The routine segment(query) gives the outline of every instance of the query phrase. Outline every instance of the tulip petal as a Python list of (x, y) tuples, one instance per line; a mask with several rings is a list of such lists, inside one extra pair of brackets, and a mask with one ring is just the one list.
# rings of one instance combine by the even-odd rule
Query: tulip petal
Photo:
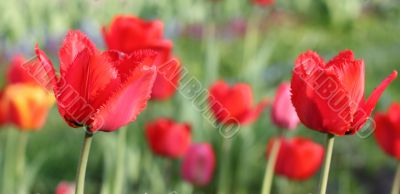
[(57, 88), (57, 83), (58, 79), (55, 73), (55, 71), (54, 67), (52, 63), (43, 51), (39, 49), (38, 45), (36, 44), (35, 50), (36, 54), (38, 60), (28, 64), (24, 65), (24, 67), (28, 69), (27, 70), (35, 79), (40, 85), (50, 90), (56, 90)]
[(251, 89), (249, 85), (245, 84), (237, 84), (232, 87), (229, 90), (225, 95), (223, 102), (221, 102), (223, 105), (228, 111), (230, 115), (228, 115), (236, 118), (239, 117), (244, 114), (250, 114), (247, 112), (252, 112), (248, 109), (253, 106), (253, 97)]
[(333, 67), (338, 77), (342, 82), (343, 86), (350, 95), (352, 112), (354, 114), (357, 110), (358, 104), (362, 99), (364, 95), (365, 85), (365, 66), (363, 60), (355, 60), (353, 52), (350, 50), (346, 50), (341, 52), (326, 65), (328, 67)]
[(368, 118), (371, 114), (377, 103), (379, 99), (389, 84), (396, 78), (398, 74), (397, 71), (393, 71), (387, 78), (383, 80), (381, 84), (376, 88), (374, 90), (370, 96), (366, 101), (363, 100), (360, 102), (358, 110), (355, 115), (355, 118), (352, 124), (352, 129), (349, 134), (353, 134), (363, 127), (363, 126), (366, 122)]
[(180, 76), (181, 67), (179, 61), (175, 59), (171, 59), (171, 60), (165, 63), (158, 66), (158, 72), (157, 77), (152, 90), (152, 99), (163, 100), (164, 100), (172, 96), (175, 92), (178, 87)]
[(113, 82), (118, 82), (117, 75), (118, 77), (117, 71), (114, 67), (113, 60), (116, 59), (110, 58), (109, 53), (104, 53), (96, 55), (92, 55), (88, 49), (83, 49), (77, 56), (70, 67), (64, 78), (69, 87), (66, 88), (74, 89), (81, 97), (87, 101), (87, 103), (97, 107), (98, 103), (94, 103), (93, 101), (98, 101), (97, 97), (101, 91), (102, 93), (106, 87), (111, 83), (115, 86), (117, 85)]
[(75, 60), (78, 54), (82, 52), (85, 48), (90, 55), (93, 55), (97, 50), (94, 44), (87, 38), (85, 34), (84, 34), (78, 30), (72, 30), (67, 33), (67, 34), (63, 42), (63, 44), (59, 51), (60, 69), (61, 76), (63, 76), (68, 72), (70, 67)]
[(89, 127), (89, 131), (94, 132), (99, 130), (102, 131), (112, 131), (116, 130), (120, 127), (129, 123), (135, 120), (137, 116), (146, 106), (147, 101), (150, 97), (151, 91), (156, 75), (156, 67), (151, 65), (151, 67), (143, 65), (136, 68), (122, 85), (109, 99), (100, 109), (93, 119), (93, 123)]
[(130, 76), (132, 68), (133, 70), (137, 66), (142, 65), (146, 65), (151, 66), (156, 58), (158, 53), (152, 50), (148, 49), (144, 49), (142, 50), (137, 50), (129, 54), (126, 59), (118, 63), (115, 63), (115, 67), (118, 72), (119, 76), (120, 76), (122, 81), (126, 80)]

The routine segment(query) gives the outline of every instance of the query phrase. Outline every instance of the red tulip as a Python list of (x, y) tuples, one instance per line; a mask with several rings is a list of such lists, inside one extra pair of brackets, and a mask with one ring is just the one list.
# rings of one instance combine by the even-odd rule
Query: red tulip
[(299, 119), (291, 101), (290, 84), (288, 83), (283, 83), (278, 87), (274, 101), (272, 105), (271, 118), (274, 124), (278, 126), (279, 127), (289, 129), (294, 129), (296, 128), (298, 123), (299, 123)]
[(247, 124), (251, 123), (257, 119), (260, 114), (268, 104), (268, 102), (266, 99), (261, 102), (256, 106), (253, 106), (253, 98), (252, 91), (249, 85), (242, 83), (237, 84), (233, 86), (229, 86), (225, 81), (221, 80), (222, 81), (218, 81), (211, 86), (209, 90), (209, 103), (212, 111), (214, 115), (219, 123), (228, 124)]
[(400, 104), (394, 102), (390, 107), (387, 113), (377, 113), (375, 117), (376, 127), (375, 134), (375, 138), (378, 144), (385, 152), (391, 156), (395, 157), (396, 159), (400, 160)]
[(170, 119), (164, 118), (160, 118), (146, 125), (146, 134), (148, 143), (150, 147), (154, 153), (159, 155), (171, 158), (176, 158), (181, 157), (185, 153), (189, 146), (191, 142), (191, 128), (189, 124), (183, 123), (177, 123)]
[(57, 187), (56, 190), (55, 194), (74, 194), (75, 192), (75, 186), (72, 184), (65, 182), (60, 182)]
[(68, 124), (73, 127), (78, 127), (85, 126), (89, 132), (104, 131), (113, 131), (135, 120), (138, 114), (143, 110), (150, 95), (156, 74), (156, 70), (153, 63), (156, 53), (149, 51), (138, 51), (128, 55), (115, 51), (109, 51), (101, 52), (96, 49), (94, 44), (80, 31), (69, 31), (59, 52), (60, 70), (60, 77), (56, 76), (54, 68), (52, 64), (43, 51), (36, 47), (36, 53), (40, 63), (35, 63), (31, 66), (27, 67), (31, 72), (40, 72), (35, 74), (37, 79), (50, 85), (54, 91), (58, 107), (60, 113)]
[(140, 49), (151, 49), (160, 53), (159, 57), (157, 57), (155, 64), (159, 67), (165, 64), (169, 64), (169, 67), (162, 72), (159, 71), (152, 91), (152, 99), (163, 100), (172, 96), (176, 91), (180, 77), (179, 73), (181, 68), (179, 62), (175, 60), (171, 63), (167, 63), (172, 60), (172, 47), (173, 45), (171, 41), (164, 39), (163, 34), (163, 24), (160, 20), (146, 21), (133, 16), (116, 16), (111, 23), (108, 29), (103, 26), (103, 36), (108, 48), (118, 50), (128, 54)]
[(364, 86), (365, 68), (363, 60), (355, 60), (351, 50), (346, 50), (341, 53), (326, 64), (317, 53), (310, 51), (302, 54), (297, 58), (291, 84), (292, 94), (292, 101), (295, 108), (302, 123), (308, 127), (318, 131), (335, 135), (341, 135), (354, 134), (363, 126), (373, 110), (379, 98), (391, 81), (393, 81), (397, 76), (396, 70), (378, 86), (367, 100), (364, 100)]
[(197, 186), (204, 186), (208, 184), (212, 179), (215, 167), (215, 157), (213, 149), (211, 145), (207, 143), (200, 143), (191, 145), (189, 149), (183, 159), (182, 166), (182, 175), (183, 179)]
[(7, 80), (8, 84), (25, 83), (33, 84), (37, 84), (36, 80), (22, 67), (24, 67), (23, 65), (28, 61), (21, 55), (15, 55), (12, 59), (10, 67), (7, 73)]
[(271, 5), (275, 3), (275, 0), (252, 0), (253, 4), (260, 6), (267, 6)]
[(324, 154), (324, 150), (323, 146), (305, 138), (299, 137), (295, 137), (291, 139), (279, 138), (281, 139), (273, 139), (268, 143), (267, 148), (267, 157), (268, 157), (272, 146), (275, 141), (280, 141), (280, 146), (277, 159), (275, 168), (275, 172), (279, 175), (287, 177), (288, 179), (297, 180), (306, 180), (312, 176), (320, 169), (323, 159)]

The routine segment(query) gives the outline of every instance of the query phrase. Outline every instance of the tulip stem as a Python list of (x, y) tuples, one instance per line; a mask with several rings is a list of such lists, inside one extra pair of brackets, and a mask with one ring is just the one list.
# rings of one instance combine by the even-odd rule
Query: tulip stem
[(26, 151), (28, 140), (28, 133), (26, 132), (20, 132), (19, 135), (17, 152), (16, 169), (16, 177), (19, 184), (19, 193), (22, 193), (24, 186), (22, 185), (23, 181), (22, 178), (23, 180), (25, 170), (26, 156)]
[(400, 161), (397, 165), (397, 167), (396, 174), (394, 178), (393, 183), (391, 194), (399, 194), (400, 188)]
[(75, 194), (84, 194), (84, 187), (86, 170), (89, 154), (92, 140), (93, 134), (86, 132), (85, 133), (85, 134), (79, 162), (78, 168), (76, 181), (76, 185)]
[(222, 156), (220, 166), (219, 185), (217, 194), (228, 194), (230, 189), (229, 177), (230, 171), (230, 157), (231, 157), (230, 153), (231, 143), (232, 145), (231, 139), (223, 139), (222, 148)]
[(274, 174), (274, 170), (277, 159), (277, 158), (279, 151), (280, 144), (280, 140), (279, 139), (275, 141), (272, 146), (271, 153), (270, 153), (266, 168), (265, 173), (264, 179), (262, 187), (262, 194), (270, 194), (271, 192), (272, 182)]
[(128, 128), (124, 127), (119, 130), (118, 139), (117, 161), (116, 172), (115, 180), (114, 191), (113, 193), (122, 193), (124, 184), (124, 180), (125, 172), (124, 174), (125, 161), (126, 143), (127, 133), (127, 129)]
[(334, 135), (330, 134), (328, 134), (327, 137), (326, 152), (324, 166), (321, 179), (320, 186), (320, 194), (326, 194), (328, 180), (330, 168), (331, 161), (333, 149), (334, 141)]

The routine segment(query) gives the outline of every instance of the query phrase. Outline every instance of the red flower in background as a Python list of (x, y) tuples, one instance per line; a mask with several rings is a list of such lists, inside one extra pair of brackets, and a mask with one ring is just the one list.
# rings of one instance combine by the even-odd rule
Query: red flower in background
[(183, 123), (177, 123), (170, 119), (164, 118), (160, 118), (146, 125), (146, 135), (148, 143), (151, 149), (154, 153), (159, 155), (171, 158), (177, 158), (182, 156), (187, 150), (191, 142), (191, 128), (189, 124)]
[(302, 123), (311, 129), (330, 134), (339, 135), (353, 134), (359, 130), (365, 123), (372, 112), (379, 98), (391, 81), (393, 81), (397, 76), (396, 70), (378, 86), (367, 100), (364, 100), (365, 74), (365, 68), (363, 60), (355, 60), (352, 50), (346, 50), (341, 52), (326, 64), (321, 57), (315, 52), (309, 51), (300, 55), (296, 61), (291, 84), (292, 94), (292, 101), (295, 108)]
[(113, 131), (135, 120), (138, 114), (143, 110), (150, 95), (156, 74), (156, 70), (153, 64), (154, 59), (156, 55), (154, 52), (142, 50), (128, 55), (115, 51), (109, 51), (101, 52), (96, 49), (94, 44), (80, 31), (69, 31), (59, 52), (60, 70), (60, 77), (56, 76), (54, 68), (51, 62), (44, 53), (37, 46), (36, 51), (37, 57), (40, 62), (29, 67), (31, 72), (41, 72), (35, 76), (42, 84), (49, 85), (54, 91), (56, 97), (58, 108), (60, 113), (68, 124), (73, 127), (78, 127), (85, 126), (89, 132), (104, 131)]
[(278, 88), (275, 97), (274, 101), (272, 105), (271, 116), (272, 122), (276, 125), (281, 128), (290, 129), (295, 129), (299, 123), (299, 119), (291, 101), (290, 84), (288, 83), (282, 83)]
[(215, 117), (219, 123), (228, 124), (247, 124), (251, 123), (257, 119), (260, 114), (269, 103), (266, 99), (262, 101), (256, 106), (253, 105), (253, 96), (251, 88), (248, 84), (240, 83), (233, 86), (229, 86), (225, 81), (221, 80), (215, 83), (210, 87), (209, 92), (209, 103), (212, 111)]
[(275, 0), (252, 0), (252, 3), (259, 6), (267, 6), (271, 5), (275, 3)]
[(400, 104), (394, 102), (390, 107), (387, 113), (383, 113), (379, 112), (375, 115), (376, 130), (375, 131), (375, 138), (378, 144), (385, 152), (391, 156), (396, 158), (396, 159), (400, 160)]
[(128, 54), (140, 49), (151, 49), (157, 51), (159, 54), (155, 63), (158, 67), (168, 63), (170, 68), (158, 73), (152, 92), (152, 99), (161, 100), (167, 99), (173, 95), (178, 87), (180, 76), (180, 71), (181, 67), (179, 61), (173, 60), (173, 63), (169, 62), (173, 59), (172, 55), (172, 49), (173, 45), (171, 41), (163, 38), (163, 23), (158, 20), (147, 21), (133, 16), (116, 16), (113, 20), (108, 28), (103, 27), (103, 36), (107, 46), (110, 49), (118, 50)]
[(17, 126), (19, 130), (26, 131), (34, 131), (42, 128), (46, 120), (49, 111), (54, 102), (54, 96), (39, 84), (32, 75), (25, 67), (26, 65), (37, 63), (37, 59), (28, 61), (21, 55), (16, 55), (12, 58), (10, 66), (7, 72), (7, 83), (4, 89), (2, 90), (0, 100), (0, 124), (11, 123)]
[(55, 193), (56, 194), (74, 194), (75, 192), (75, 186), (72, 184), (65, 182), (60, 182), (57, 187)]
[(267, 157), (268, 157), (273, 144), (276, 141), (280, 141), (280, 146), (277, 159), (275, 168), (275, 172), (279, 175), (287, 177), (288, 179), (297, 180), (306, 180), (315, 174), (320, 168), (323, 161), (324, 151), (323, 146), (305, 138), (299, 137), (293, 137), (295, 138), (287, 139), (283, 138), (277, 139), (273, 139), (268, 143), (267, 148)]
[(183, 179), (197, 186), (204, 186), (208, 184), (212, 179), (215, 167), (215, 155), (213, 149), (211, 145), (207, 143), (200, 143), (196, 144), (192, 144), (185, 155), (183, 159), (182, 166), (181, 170)]
[(22, 55), (16, 55), (12, 58), (10, 66), (7, 73), (7, 84), (14, 84), (18, 83), (31, 84), (37, 84), (36, 80), (32, 76), (32, 75), (23, 68), (24, 63), (28, 62), (27, 61)]

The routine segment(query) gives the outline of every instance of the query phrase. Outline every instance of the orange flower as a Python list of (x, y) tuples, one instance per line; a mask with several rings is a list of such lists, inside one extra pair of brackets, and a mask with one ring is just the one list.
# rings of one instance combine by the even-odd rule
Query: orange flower
[(8, 111), (8, 120), (19, 128), (23, 131), (35, 131), (43, 127), (48, 114), (48, 112), (54, 102), (53, 94), (50, 93), (41, 87), (36, 85), (28, 84), (12, 84), (7, 86), (4, 91), (2, 103)]

